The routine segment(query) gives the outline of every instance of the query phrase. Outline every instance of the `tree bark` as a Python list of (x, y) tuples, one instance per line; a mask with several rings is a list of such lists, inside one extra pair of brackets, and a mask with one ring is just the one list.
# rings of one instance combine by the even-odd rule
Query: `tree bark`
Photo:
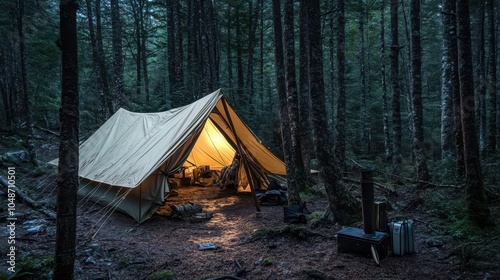
[(122, 26), (120, 18), (120, 8), (118, 0), (110, 0), (111, 8), (112, 34), (113, 63), (113, 70), (114, 78), (113, 91), (113, 95), (116, 99), (116, 107), (121, 108), (125, 106), (125, 100), (124, 77), (124, 65), (122, 43)]
[(78, 141), (79, 105), (78, 82), (78, 58), (76, 18), (77, 4), (74, 0), (65, 1), (60, 0), (60, 37), (62, 57), (62, 83), (61, 98), (60, 121), (61, 125), (60, 134), (59, 162), (57, 184), (58, 188), (57, 209), (56, 242), (53, 279), (60, 280), (74, 279), (74, 271), (76, 235), (77, 190), (79, 183), (78, 175), (79, 153)]
[[(337, 159), (332, 150), (331, 143), (331, 134), (325, 124), (326, 112), (325, 92), (323, 78), (323, 57), (321, 43), (321, 22), (320, 5), (319, 0), (302, 0), (301, 5), (307, 5), (308, 16), (309, 44), (310, 51), (309, 62), (309, 92), (312, 104), (315, 104), (312, 111), (312, 120), (316, 154), (318, 158), (320, 173), (322, 177), (329, 203), (324, 219), (334, 221), (344, 225), (351, 224), (359, 209), (359, 205), (348, 190), (340, 181), (338, 163)], [(343, 0), (339, 0), (339, 7), (342, 11), (344, 6)]]
[(421, 49), (421, 29), (420, 24), (421, 20), (420, 15), (420, 0), (412, 0), (411, 3), (410, 15), (411, 19), (411, 93), (414, 113), (413, 114), (414, 120), (413, 122), (415, 126), (413, 144), (414, 152), (416, 157), (417, 169), (417, 178), (421, 181), (429, 181), (429, 175), (427, 166), (426, 143), (424, 139), (423, 107), (422, 100), (422, 92)]
[[(264, 97), (264, 90), (265, 92), (264, 83), (265, 78), (264, 71), (264, 37), (264, 12), (260, 12), (259, 19), (260, 24), (259, 29), (259, 63), (259, 79), (260, 83), (259, 98), (259, 104), (262, 104), (260, 108), (261, 109), (263, 109)], [(259, 0), (259, 6), (261, 11), (264, 9), (264, 0)]]
[(212, 1), (202, 0), (200, 2), (201, 10), (198, 27), (200, 28), (198, 32), (200, 37), (199, 42), (200, 43), (199, 47), (201, 59), (199, 67), (202, 73), (201, 82), (202, 87), (201, 90), (201, 94), (205, 95), (213, 91), (218, 81), (216, 51), (216, 41), (215, 39), (213, 9)]
[[(330, 19), (329, 30), (330, 30), (328, 46), (329, 46), (329, 67), (330, 65), (329, 74), (329, 78), (331, 86), (330, 87), (329, 96), (330, 100), (329, 105), (329, 116), (327, 116), (328, 124), (329, 126), (333, 126), (335, 119), (336, 111), (335, 107), (337, 104), (335, 103), (336, 99), (336, 90), (335, 83), (336, 85), (335, 64), (335, 56), (336, 50), (335, 46), (336, 28), (336, 13), (332, 13)], [(330, 0), (330, 8), (333, 12), (335, 9), (335, 0)]]
[[(287, 104), (287, 94), (285, 72), (283, 37), (280, 0), (272, 0), (273, 21), (274, 39), (275, 63), (276, 79), (279, 102), (279, 113), (281, 121), (280, 123), (283, 146), (284, 158), (286, 166), (287, 180), (289, 184), (293, 182), (293, 176), (287, 176), (289, 175), (293, 175), (296, 170), (294, 170), (292, 154), (292, 141), (289, 126), (289, 120)], [(294, 195), (293, 191), (291, 195)], [(295, 197), (291, 199), (297, 199)]]
[(139, 14), (140, 18), (140, 35), (141, 49), (142, 51), (140, 57), (142, 68), (144, 82), (144, 86), (145, 98), (146, 104), (149, 104), (150, 100), (149, 78), (147, 58), (147, 40), (148, 36), (146, 26), (146, 20), (149, 16), (147, 10), (148, 12), (148, 1), (143, 0), (139, 0), (140, 4)]
[(21, 88), (23, 99), (22, 105), (24, 118), (26, 129), (26, 141), (30, 158), (30, 162), (37, 167), (36, 154), (36, 149), (34, 144), (33, 131), (33, 119), (31, 107), (31, 97), (29, 91), (28, 85), (27, 66), (27, 56), (25, 47), (25, 43), (24, 20), (25, 14), (24, 10), (25, 6), (24, 0), (18, 0), (18, 18), (17, 22), (19, 42), (19, 49), (21, 72)]
[(130, 0), (131, 4), (134, 21), (134, 33), (136, 49), (135, 61), (136, 73), (136, 88), (135, 92), (137, 97), (140, 97), (142, 92), (142, 66), (141, 61), (142, 55), (141, 32), (141, 18), (140, 14), (142, 9), (141, 0)]
[(285, 0), (284, 11), (284, 59), (285, 73), (286, 95), (286, 103), (289, 121), (288, 128), (290, 132), (291, 144), (291, 150), (288, 151), (291, 155), (290, 167), (291, 173), (287, 173), (288, 187), (288, 197), (290, 205), (301, 205), (301, 201), (299, 191), (306, 189), (306, 175), (304, 170), (304, 166), (302, 158), (300, 136), (299, 105), (299, 100), (296, 81), (295, 58), (294, 22), (294, 0)]
[(445, 0), (443, 4), (442, 22), (443, 28), (442, 34), (443, 34), (441, 65), (441, 145), (441, 160), (451, 160), (455, 156), (454, 134), (453, 136), (454, 129), (453, 118), (454, 114), (453, 107), (453, 88), (452, 79), (454, 62), (450, 53), (452, 45), (456, 44), (456, 40), (453, 40), (454, 32), (455, 18), (450, 7), (454, 5), (453, 0)]
[(172, 108), (182, 107), (184, 98), (183, 91), (183, 64), (182, 66), (183, 56), (182, 39), (180, 13), (180, 5), (179, 0), (171, 0), (167, 2), (167, 34), (168, 46), (167, 50), (168, 54), (168, 71), (170, 104)]
[(367, 92), (366, 69), (366, 65), (365, 61), (366, 53), (365, 48), (364, 15), (364, 5), (363, 0), (359, 0), (358, 3), (359, 15), (358, 20), (359, 42), (359, 59), (361, 95), (360, 110), (361, 108), (360, 117), (361, 115), (360, 124), (362, 149), (361, 150), (368, 155), (371, 154), (371, 142), (369, 117), (367, 116), (369, 115), (367, 102)]
[(487, 0), (488, 11), (488, 30), (489, 34), (488, 43), (489, 58), (488, 71), (488, 90), (489, 108), (488, 112), (490, 112), (489, 119), (489, 135), (487, 147), (488, 155), (494, 155), (497, 151), (498, 140), (497, 127), (498, 122), (500, 122), (500, 114), (497, 102), (497, 83), (496, 70), (497, 64), (495, 34), (495, 13), (494, 0)]
[(96, 28), (95, 36), (96, 44), (96, 49), (97, 53), (96, 60), (98, 69), (98, 73), (99, 83), (102, 88), (103, 99), (103, 105), (106, 111), (105, 119), (106, 119), (114, 113), (113, 102), (112, 103), (113, 98), (111, 95), (109, 80), (108, 70), (106, 66), (105, 59), (104, 49), (103, 44), (102, 27), (101, 12), (101, 0), (96, 0), (95, 4)]
[(7, 58), (3, 48), (0, 54), (0, 78), (0, 91), (2, 95), (3, 106), (5, 115), (4, 124), (5, 129), (10, 133), (13, 129), (13, 106), (11, 102), (12, 96), (12, 87), (9, 82), (10, 70), (7, 66)]
[(411, 78), (412, 80), (411, 58), (412, 60), (411, 33), (411, 18), (409, 22), (406, 9), (405, 4), (412, 4), (408, 1), (401, 0), (400, 3), (401, 10), (403, 17), (406, 45), (400, 47), (406, 50), (407, 57), (402, 52), (400, 56), (402, 67), (401, 69), (402, 71), (401, 75), (402, 87), (401, 93), (405, 93), (406, 99), (407, 115), (406, 117), (408, 125), (407, 131), (408, 137), (412, 141), (411, 150), (411, 155), (412, 163), (416, 166), (416, 157), (414, 143), (413, 139), (415, 138), (415, 110), (413, 107), (413, 96), (412, 98), (413, 91), (411, 87), (412, 83)]
[(308, 174), (311, 168), (310, 165), (311, 156), (313, 155), (314, 151), (312, 138), (311, 119), (310, 113), (312, 108), (309, 96), (308, 65), (309, 48), (307, 43), (308, 41), (308, 34), (307, 25), (308, 23), (306, 5), (300, 5), (299, 22), (299, 97), (300, 132), (300, 138), (304, 171)]
[(248, 109), (247, 108), (248, 119), (251, 120), (255, 114), (254, 101), (254, 95), (255, 91), (254, 82), (254, 55), (256, 43), (256, 36), (257, 22), (259, 15), (260, 8), (257, 4), (253, 9), (253, 1), (249, 1), (249, 8), (248, 13), (249, 17), (248, 36), (248, 50), (247, 71), (247, 75), (245, 91), (245, 103)]
[(478, 73), (478, 84), (479, 90), (478, 101), (479, 105), (477, 109), (478, 124), (479, 138), (479, 147), (480, 153), (484, 154), (486, 150), (487, 133), (486, 120), (486, 74), (485, 70), (486, 66), (485, 59), (485, 4), (483, 1), (481, 4), (479, 24), (480, 24), (478, 32), (479, 32), (479, 43), (478, 50), (479, 62), (476, 68)]
[(461, 114), (460, 93), (460, 86), (458, 68), (458, 59), (457, 36), (456, 13), (456, 9), (455, 0), (445, 0), (443, 10), (450, 18), (450, 42), (449, 46), (450, 66), (450, 73), (453, 108), (453, 134), (454, 150), (456, 157), (456, 171), (457, 177), (462, 178), (465, 173), (464, 153), (463, 146)]
[(383, 122), (384, 145), (385, 159), (389, 162), (392, 156), (392, 152), (390, 142), (391, 142), (389, 129), (389, 112), (387, 96), (386, 66), (385, 34), (385, 0), (382, 0), (380, 8), (380, 50), (381, 72), (382, 98)]
[(12, 43), (9, 43), (8, 45), (0, 50), (0, 89), (2, 96), (3, 105), (5, 114), (4, 124), (4, 128), (9, 132), (13, 131), (15, 127), (15, 111), (13, 101), (13, 72), (12, 67), (8, 66), (12, 64), (12, 59), (10, 59), (12, 55)]
[(236, 49), (237, 57), (236, 61), (237, 65), (237, 106), (239, 106), (243, 97), (244, 91), (244, 81), (243, 62), (242, 57), (243, 53), (242, 48), (242, 41), (241, 43), (242, 38), (241, 31), (240, 12), (240, 8), (237, 8), (236, 13)]
[(390, 24), (391, 28), (391, 51), (390, 55), (391, 67), (392, 100), (392, 135), (393, 139), (392, 160), (392, 172), (397, 175), (399, 175), (402, 169), (401, 145), (402, 141), (401, 122), (401, 108), (400, 95), (399, 72), (399, 51), (398, 20), (398, 0), (391, 0), (390, 4), (391, 14)]
[[(234, 84), (233, 69), (233, 58), (231, 45), (232, 43), (232, 31), (231, 33), (232, 28), (231, 24), (232, 16), (231, 12), (232, 8), (228, 6), (227, 13), (227, 25), (226, 29), (227, 35), (227, 44), (226, 42), (227, 49), (226, 53), (227, 57), (227, 68), (228, 82), (229, 86)], [(234, 93), (233, 95), (230, 96), (234, 96)], [(232, 92), (232, 90), (229, 91)]]
[[(337, 21), (337, 50), (338, 72), (338, 93), (337, 114), (335, 150), (335, 153), (338, 159), (338, 163), (342, 169), (345, 164), (346, 138), (346, 95), (345, 72), (346, 65), (345, 50), (345, 27), (344, 4), (344, 0), (339, 0), (337, 10), (338, 10)], [(312, 102), (313, 105), (318, 103)], [(310, 19), (312, 22), (314, 19)]]
[(467, 192), (467, 197), (468, 215), (471, 221), (482, 227), (494, 225), (492, 219), (485, 194), (482, 177), (481, 170), (478, 140), (476, 135), (475, 118), (474, 84), (472, 70), (473, 69), (472, 58), (469, 5), (467, 0), (457, 0), (456, 4), (458, 47), (458, 67), (460, 86), (460, 96), (463, 130), (463, 142), (465, 166), (465, 184)]

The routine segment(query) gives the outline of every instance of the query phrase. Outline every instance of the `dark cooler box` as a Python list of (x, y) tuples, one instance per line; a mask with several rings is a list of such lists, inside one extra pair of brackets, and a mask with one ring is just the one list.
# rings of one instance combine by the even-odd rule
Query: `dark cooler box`
[(347, 227), (337, 232), (338, 252), (350, 252), (364, 254), (370, 256), (372, 255), (371, 249), (372, 245), (377, 252), (380, 259), (386, 258), (388, 247), (388, 235), (383, 232), (376, 231), (372, 234), (364, 234), (363, 229), (357, 228)]

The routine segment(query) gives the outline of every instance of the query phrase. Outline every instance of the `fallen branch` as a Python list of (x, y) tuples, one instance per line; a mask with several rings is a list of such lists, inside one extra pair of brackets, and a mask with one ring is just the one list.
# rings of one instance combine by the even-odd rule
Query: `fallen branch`
[(43, 128), (39, 126), (33, 126), (36, 128), (49, 134), (56, 135), (54, 136), (60, 137), (59, 133), (52, 131), (48, 129)]
[[(373, 182), (375, 188), (389, 195), (393, 195), (397, 196), (398, 194), (396, 191), (389, 187), (381, 184), (379, 183)], [(342, 179), (349, 182), (359, 184), (361, 184), (361, 182), (362, 181), (347, 177), (343, 177)]]
[(483, 249), (492, 242), (500, 239), (500, 235), (494, 237), (487, 240), (484, 240), (475, 242), (471, 242), (460, 245), (452, 250), (452, 252), (446, 256), (442, 258), (438, 259), (439, 260), (444, 260), (449, 258), (452, 256), (460, 256), (462, 265), (467, 265), (469, 261), (473, 256), (473, 254), (478, 254), (476, 253)]
[[(427, 186), (425, 187), (430, 187), (451, 188), (458, 188), (458, 189), (462, 188), (462, 186), (452, 185), (444, 185), (436, 183), (430, 182), (431, 181), (418, 180), (398, 175), (390, 173), (388, 173), (375, 169), (373, 169), (373, 171), (393, 178), (397, 178), (414, 183), (419, 183), (425, 185)], [(361, 168), (363, 168), (363, 166), (352, 159), (350, 159), (355, 165)]]
[(381, 174), (395, 178), (397, 178), (414, 183), (419, 183), (425, 185), (425, 187), (433, 187), (446, 188), (450, 188), (461, 189), (462, 187), (463, 186), (455, 185), (449, 185), (441, 184), (423, 180), (418, 180), (402, 176), (394, 174), (392, 174), (381, 171), (376, 170), (376, 172), (381, 173)]
[(500, 194), (497, 193), (493, 191), (488, 188), (485, 187), (485, 191), (490, 194), (490, 195), (494, 197), (495, 201), (497, 199), (500, 199)]
[(238, 270), (236, 274), (237, 277), (244, 276), (246, 273), (246, 268), (241, 265), (237, 260), (235, 260), (235, 264), (238, 268)]
[(0, 177), (0, 184), (4, 186), (5, 188), (10, 189), (14, 191), (17, 197), (21, 198), (21, 202), (22, 201), (29, 206), (34, 209), (44, 214), (48, 217), (52, 219), (56, 219), (56, 214), (52, 211), (42, 206), (32, 199), (20, 189), (16, 186), (9, 183), (6, 179), (1, 176)]

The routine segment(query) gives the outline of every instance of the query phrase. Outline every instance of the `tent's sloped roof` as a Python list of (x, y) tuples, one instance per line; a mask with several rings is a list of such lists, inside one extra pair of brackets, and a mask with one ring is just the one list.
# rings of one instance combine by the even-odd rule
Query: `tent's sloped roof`
[(117, 186), (134, 188), (147, 178), (151, 173), (160, 167), (177, 148), (183, 145), (204, 123), (210, 113), (222, 96), (219, 90), (186, 106), (159, 113), (135, 113), (120, 109), (107, 121), (86, 141), (80, 147), (80, 158), (79, 175), (91, 180)]
[[(189, 150), (182, 145), (188, 145), (190, 139), (195, 135), (204, 135), (197, 134), (205, 123), (212, 124), (206, 120), (210, 118), (214, 125), (211, 129), (218, 127), (228, 139), (228, 145), (237, 150), (235, 134), (245, 150), (246, 155), (267, 173), (285, 175), (285, 164), (268, 149), (258, 139), (237, 115), (218, 90), (186, 106), (159, 113), (136, 113), (120, 109), (80, 146), (79, 176), (93, 181), (115, 186), (134, 188), (138, 186), (151, 174), (156, 170), (178, 151)], [(227, 165), (230, 161), (226, 159), (223, 163)], [(234, 134), (231, 128), (231, 122), (234, 126)], [(57, 160), (53, 160), (51, 164), (57, 164)], [(201, 152), (210, 153), (210, 149)]]

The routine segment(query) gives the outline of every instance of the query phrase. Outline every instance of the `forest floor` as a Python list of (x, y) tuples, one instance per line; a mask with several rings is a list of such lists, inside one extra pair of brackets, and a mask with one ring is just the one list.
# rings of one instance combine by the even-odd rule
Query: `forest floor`
[[(178, 189), (180, 195), (167, 199), (167, 205), (177, 205), (189, 202), (201, 204), (203, 211), (214, 215), (210, 220), (172, 219), (168, 206), (163, 206), (153, 218), (141, 224), (124, 214), (115, 212), (110, 215), (103, 215), (102, 207), (90, 202), (82, 202), (78, 204), (77, 235), (76, 279), (210, 279), (225, 275), (236, 276), (243, 279), (476, 279), (500, 279), (500, 221), (496, 218), (497, 226), (481, 231), (459, 218), (465, 207), (459, 198), (463, 195), (463, 190), (448, 187), (419, 189), (410, 183), (390, 187), (396, 191), (390, 195), (376, 188), (376, 200), (384, 199), (390, 205), (389, 220), (403, 217), (415, 221), (415, 253), (402, 256), (389, 255), (377, 265), (370, 256), (338, 252), (336, 233), (343, 228), (339, 225), (319, 225), (314, 222), (326, 208), (328, 202), (320, 194), (303, 196), (310, 212), (307, 225), (288, 225), (283, 222), (283, 210), (281, 206), (265, 206), (257, 213), (251, 196), (211, 187), (186, 187)], [(55, 220), (16, 199), (16, 214), (15, 243), (17, 279), (49, 279), (55, 245)], [(43, 166), (35, 169), (24, 163), (16, 167), (16, 185), (42, 206), (53, 212), (56, 198), (56, 168)], [(3, 257), (0, 263), (0, 279), (6, 279), (9, 272), (8, 254), (12, 244), (8, 244), (9, 228), (3, 227), (0, 233), (0, 251)], [(38, 143), (39, 157), (44, 163), (57, 156), (57, 137), (48, 136)], [(8, 215), (6, 195), (2, 195), (0, 202), (0, 219), (6, 224)], [(500, 217), (500, 200), (493, 196), (490, 205), (494, 217)], [(199, 250), (199, 244), (214, 243), (217, 248), (212, 250)], [(4, 141), (0, 148), (0, 155), (9, 150)], [(0, 175), (5, 178), (8, 166), (1, 166)], [(375, 177), (378, 183), (390, 185), (381, 178)], [(357, 186), (351, 185), (358, 197)], [(1, 186), (2, 193), (6, 194), (6, 188)]]

